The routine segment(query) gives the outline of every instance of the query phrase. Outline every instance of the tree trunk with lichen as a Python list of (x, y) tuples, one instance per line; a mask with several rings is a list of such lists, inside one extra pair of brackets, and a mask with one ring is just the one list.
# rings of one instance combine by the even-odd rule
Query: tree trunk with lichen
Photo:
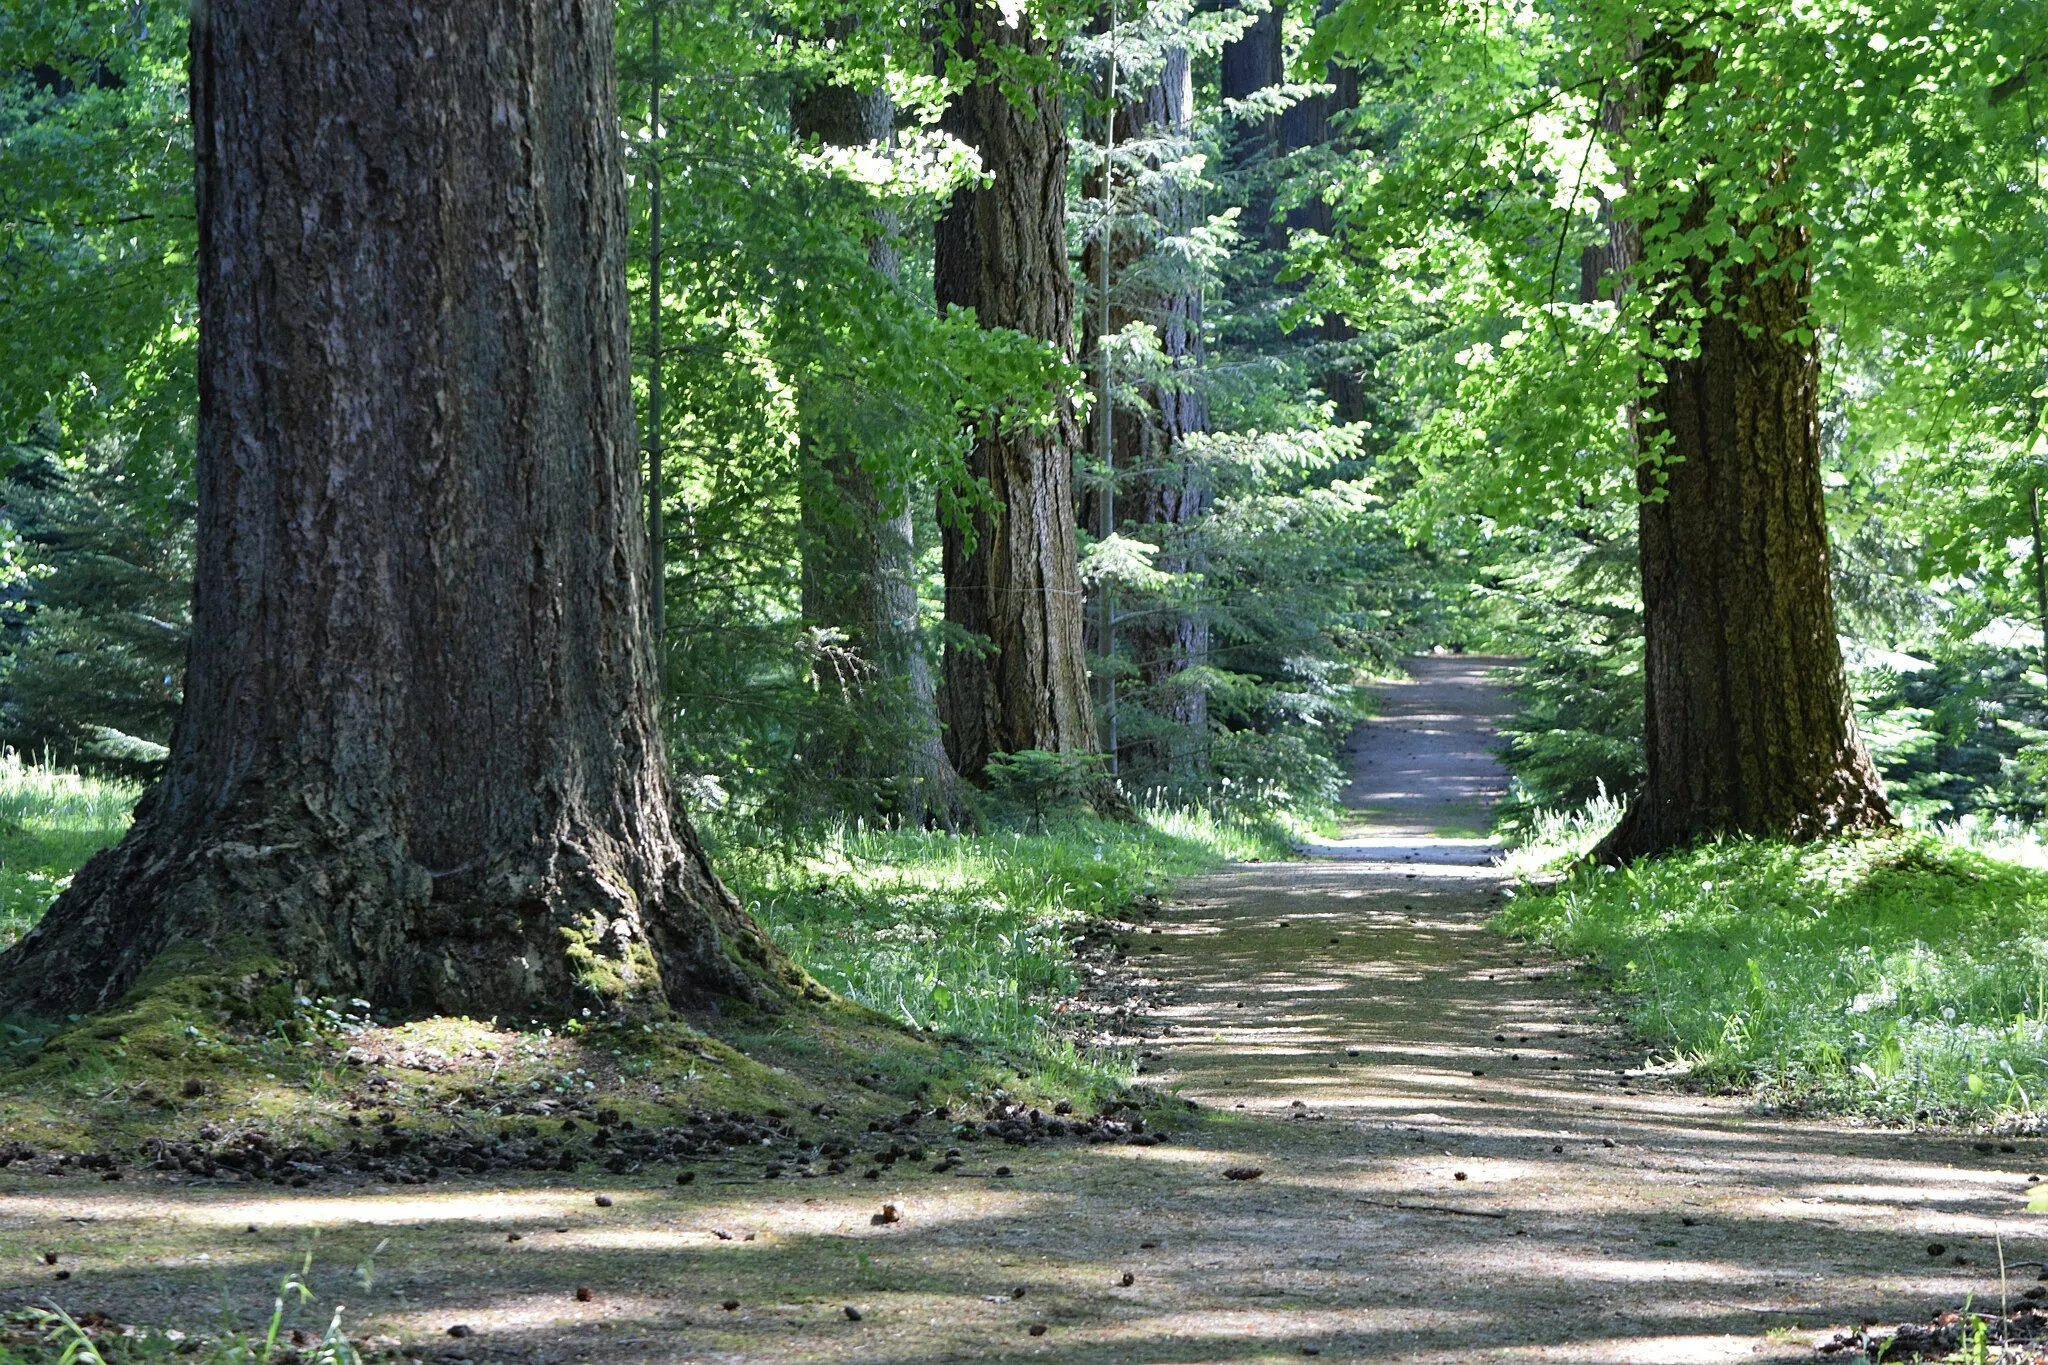
[(802, 984), (722, 886), (667, 800), (648, 624), (647, 559), (629, 389), (624, 203), (612, 84), (612, 8), (595, 0), (464, 0), (397, 8), (350, 0), (310, 9), (216, 0), (193, 11), (190, 99), (197, 146), (200, 298), (197, 575), (186, 695), (166, 773), (121, 844), (91, 861), (37, 929), (0, 960), (0, 1012), (86, 1011), (112, 1003), (167, 949), (198, 950), (217, 964), (270, 962), (309, 993), (360, 996), (400, 1010), (541, 1016), (777, 997)]
[[(1088, 688), (1073, 506), (1072, 454), (1079, 436), (1071, 413), (1063, 409), (1050, 430), (1009, 429), (977, 431), (968, 468), (992, 493), (995, 505), (977, 508), (966, 525), (947, 520), (943, 541), (947, 620), (962, 637), (979, 637), (986, 646), (948, 642), (939, 697), (947, 748), (958, 773), (978, 779), (992, 754), (1034, 749), (1088, 754), (1098, 749)], [(1059, 91), (1053, 83), (1013, 91), (997, 59), (1009, 54), (1042, 59), (1048, 48), (1023, 19), (1011, 26), (991, 4), (954, 0), (953, 12), (962, 26), (960, 55), (975, 66), (977, 77), (950, 103), (944, 127), (979, 152), (991, 184), (960, 189), (936, 227), (935, 287), (942, 308), (973, 308), (982, 327), (1011, 329), (1050, 343), (1071, 359), (1073, 294), (1065, 232), (1067, 142)]]

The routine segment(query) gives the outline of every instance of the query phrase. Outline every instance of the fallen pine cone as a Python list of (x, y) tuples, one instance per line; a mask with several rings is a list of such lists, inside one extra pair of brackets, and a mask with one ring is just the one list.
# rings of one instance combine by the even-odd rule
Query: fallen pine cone
[(1243, 1166), (1234, 1166), (1224, 1170), (1222, 1174), (1225, 1179), (1233, 1181), (1250, 1181), (1258, 1178), (1264, 1173), (1262, 1168)]
[(586, 1286), (579, 1286), (574, 1293), (575, 1300), (579, 1302), (591, 1302), (593, 1295), (591, 1289)]

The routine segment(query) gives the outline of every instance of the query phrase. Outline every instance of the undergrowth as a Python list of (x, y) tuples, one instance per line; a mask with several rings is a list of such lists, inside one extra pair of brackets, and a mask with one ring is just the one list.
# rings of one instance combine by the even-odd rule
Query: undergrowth
[(934, 832), (836, 828), (800, 851), (723, 849), (720, 870), (758, 918), (798, 963), (831, 989), (913, 1027), (1003, 1045), (1067, 1082), (1098, 1082), (1128, 1075), (1129, 1061), (1120, 1055), (1079, 1051), (1050, 1020), (1051, 1006), (1078, 986), (1070, 938), (1089, 921), (1113, 915), (1165, 890), (1172, 881), (1234, 859), (1286, 857), (1290, 833), (1271, 820), (1160, 805), (1124, 822), (1077, 815), (1036, 833), (1000, 832), (969, 838)]
[(1804, 845), (1734, 839), (1619, 869), (1580, 868), (1548, 891), (1522, 895), (1493, 922), (1496, 929), (1545, 942), (1603, 967), (1630, 1001), (1635, 1027), (1705, 1081), (1754, 1086), (1771, 1103), (1897, 1119), (2032, 1120), (2048, 1101), (2048, 872), (1968, 846), (1970, 832), (1918, 832)]
[(73, 874), (94, 853), (117, 840), (126, 829), (141, 788), (129, 782), (99, 778), (27, 760), (10, 750), (0, 752), (0, 950), (10, 946), (32, 927), (52, 899), (68, 885)]

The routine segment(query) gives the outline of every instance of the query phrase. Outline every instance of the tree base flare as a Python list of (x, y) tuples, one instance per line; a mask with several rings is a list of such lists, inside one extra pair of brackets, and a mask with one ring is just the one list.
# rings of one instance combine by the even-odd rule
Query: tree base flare
[[(1721, 837), (1781, 838), (1797, 843), (1894, 831), (1898, 825), (1873, 771), (1868, 773), (1868, 783), (1845, 782), (1834, 800), (1819, 802), (1797, 817), (1777, 822), (1704, 818), (1697, 812), (1676, 813), (1639, 792), (1617, 825), (1585, 856), (1595, 865), (1620, 866), (1640, 859), (1671, 853)], [(1866, 758), (1861, 767), (1870, 769)]]
[(359, 998), (406, 1013), (561, 1018), (587, 1011), (613, 1017), (738, 1002), (769, 1008), (806, 988), (805, 976), (782, 957), (703, 862), (678, 847), (658, 866), (634, 866), (605, 840), (569, 833), (472, 867), (435, 871), (406, 856), (400, 840), (373, 836), (339, 838), (273, 827), (184, 841), (153, 828), (146, 813), (125, 842), (90, 861), (40, 924), (0, 961), (0, 1012), (50, 1017), (103, 1010), (122, 998), (169, 949), (220, 955), (232, 944), (277, 962), (302, 995)]

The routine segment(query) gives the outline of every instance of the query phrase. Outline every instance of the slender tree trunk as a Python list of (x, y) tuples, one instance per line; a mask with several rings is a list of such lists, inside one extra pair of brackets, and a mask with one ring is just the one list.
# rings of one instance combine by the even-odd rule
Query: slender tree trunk
[(0, 1010), (73, 1011), (109, 1004), (170, 948), (195, 971), (273, 963), (303, 988), (414, 1010), (543, 1015), (750, 995), (766, 1002), (797, 980), (716, 879), (689, 830), (671, 822), (658, 729), (623, 266), (626, 237), (612, 66), (613, 6), (594, 0), (454, 0), (400, 7), (348, 0), (310, 8), (215, 0), (193, 11), (191, 69), (198, 180), (200, 310), (197, 569), (190, 671), (167, 772), (121, 845), (98, 856), (0, 969)]
[[(1624, 819), (1595, 852), (1605, 860), (1627, 860), (1725, 833), (1809, 839), (1889, 825), (1893, 819), (1880, 780), (1856, 733), (1836, 630), (1821, 482), (1818, 352), (1812, 334), (1808, 270), (1769, 276), (1756, 264), (1732, 269), (1724, 292), (1736, 305), (1701, 322), (1696, 356), (1667, 363), (1639, 427), (1646, 450), (1656, 452), (1639, 472), (1642, 582), (1645, 614), (1646, 782)], [(1797, 233), (1781, 228), (1776, 244), (1779, 263), (1808, 245)], [(1705, 297), (1708, 265), (1702, 260), (1682, 287), (1689, 297)], [(1633, 256), (1633, 244), (1618, 232), (1618, 254)]]
[[(806, 438), (802, 479), (803, 614), (806, 622), (843, 629), (851, 648), (871, 669), (869, 676), (847, 681), (861, 711), (847, 744), (823, 758), (872, 797), (877, 814), (909, 824), (959, 829), (967, 817), (962, 786), (945, 751), (937, 710), (935, 682), (920, 635), (910, 487), (879, 481), (847, 447)], [(895, 111), (887, 94), (825, 84), (804, 92), (791, 105), (795, 131), (838, 146), (861, 146), (889, 140)], [(868, 261), (877, 273), (894, 283), (900, 276), (900, 259), (885, 222), (867, 238)]]
[[(1175, 369), (1171, 380), (1146, 385), (1142, 405), (1118, 404), (1108, 476), (1115, 486), (1113, 502), (1100, 488), (1086, 491), (1080, 520), (1106, 534), (1127, 525), (1164, 543), (1156, 566), (1173, 574), (1194, 569), (1184, 537), (1210, 504), (1199, 468), (1187, 461), (1181, 447), (1187, 435), (1207, 429), (1207, 410), (1198, 383), (1203, 352), (1200, 279), (1178, 279), (1157, 261), (1144, 270), (1148, 229), (1170, 236), (1191, 230), (1199, 218), (1198, 196), (1161, 178), (1157, 193), (1130, 208), (1135, 226), (1110, 242), (1110, 333), (1139, 320), (1157, 328), (1162, 351)], [(1181, 675), (1208, 655), (1207, 617), (1164, 602), (1141, 602), (1125, 616), (1120, 637), (1134, 664), (1150, 710), (1167, 726), (1149, 733), (1125, 731), (1119, 765), (1153, 777), (1190, 776), (1207, 736), (1206, 692), (1178, 685)], [(1162, 157), (1143, 148), (1193, 136), (1194, 111), (1192, 68), (1186, 48), (1166, 52), (1160, 79), (1118, 112), (1118, 143), (1143, 151), (1156, 174)], [(1083, 320), (1083, 350), (1100, 381), (1102, 327), (1099, 310), (1089, 309)], [(1100, 280), (1104, 245), (1098, 237), (1083, 248), (1083, 278)], [(1113, 504), (1116, 525), (1106, 515)]]
[[(959, 632), (988, 641), (987, 648), (948, 643), (939, 698), (948, 751), (961, 775), (979, 778), (991, 754), (1032, 749), (1087, 754), (1097, 747), (1087, 682), (1073, 509), (1072, 454), (1079, 436), (1069, 412), (1049, 431), (979, 431), (969, 469), (988, 486), (998, 506), (976, 510), (969, 525), (946, 524), (944, 531), (947, 619)], [(979, 151), (992, 184), (959, 191), (936, 228), (935, 287), (942, 308), (971, 307), (983, 327), (1008, 328), (1049, 342), (1071, 358), (1073, 293), (1065, 237), (1066, 129), (1056, 84), (1011, 91), (994, 60), (1005, 49), (1040, 58), (1048, 49), (1023, 20), (1010, 26), (992, 4), (953, 0), (963, 30), (962, 55), (976, 64), (980, 76), (952, 101), (945, 127)]]

